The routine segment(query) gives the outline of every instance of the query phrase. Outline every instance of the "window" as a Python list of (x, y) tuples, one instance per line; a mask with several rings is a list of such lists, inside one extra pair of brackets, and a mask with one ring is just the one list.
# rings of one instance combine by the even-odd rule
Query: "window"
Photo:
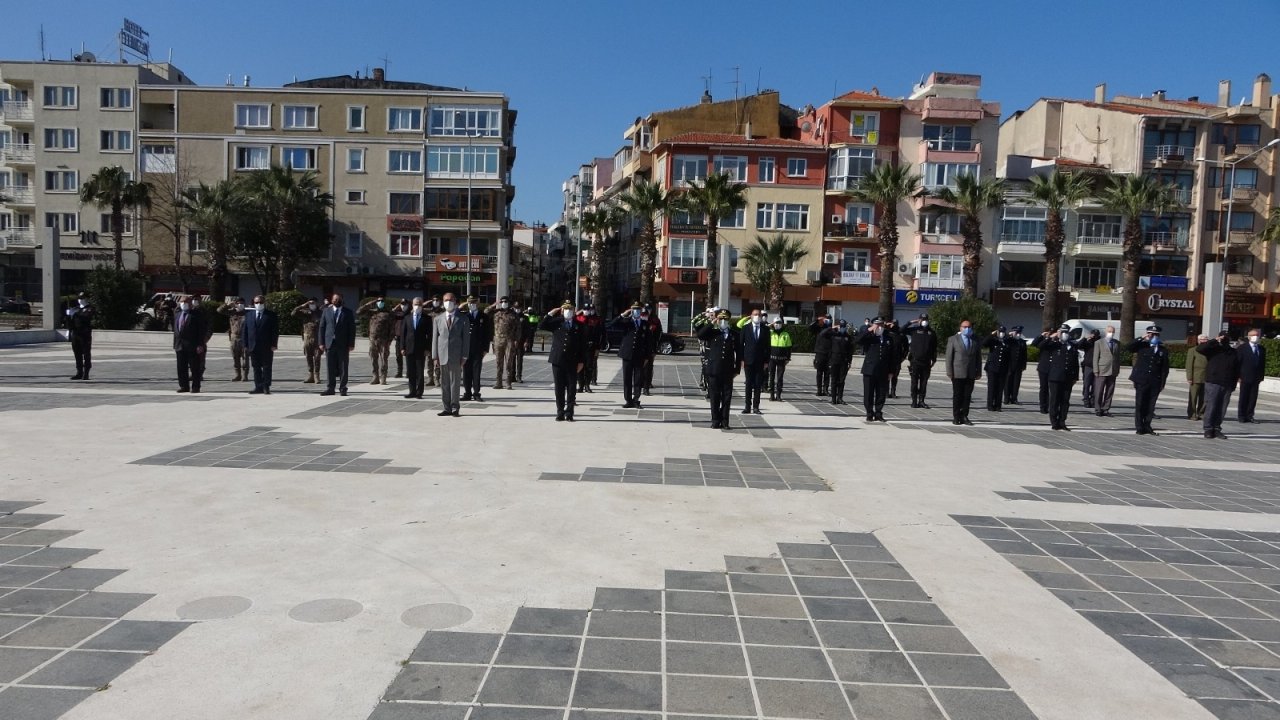
[(1001, 229), (1000, 241), (1008, 243), (1043, 243), (1047, 219), (1047, 211), (1043, 208), (1009, 206), (1004, 208)]
[(1144, 255), (1139, 260), (1139, 275), (1157, 275), (1186, 277), (1188, 274), (1190, 258), (1184, 255), (1157, 254), (1149, 255)]
[(774, 157), (761, 157), (758, 161), (759, 183), (772, 183), (776, 182), (776, 163)]
[(937, 213), (930, 212), (921, 214), (920, 229), (924, 235), (958, 235), (961, 231), (962, 218), (959, 214), (951, 213)]
[(502, 133), (499, 119), (500, 109), (479, 107), (462, 108), (450, 107), (433, 107), (430, 111), (430, 127), (429, 134), (435, 136), (464, 136), (499, 137)]
[(1043, 286), (1045, 275), (1045, 263), (1038, 261), (1020, 261), (1000, 260), (999, 265), (999, 287), (1008, 288), (1039, 288)]
[(389, 255), (396, 257), (421, 257), (421, 237), (417, 234), (410, 234), (396, 233), (390, 235), (389, 242)]
[(703, 181), (707, 176), (707, 158), (702, 156), (674, 156), (672, 169), (673, 175), (673, 185), (685, 185), (692, 180)]
[(490, 190), (468, 190), (464, 188), (427, 189), (424, 215), (429, 219), (452, 220), (467, 220), (468, 196), (470, 196), (470, 219), (478, 221), (493, 221), (499, 219), (496, 208), (506, 205), (499, 203), (498, 192)]
[(1225, 168), (1211, 168), (1208, 173), (1206, 179), (1209, 187), (1214, 188), (1224, 187), (1231, 182), (1234, 182), (1234, 187), (1252, 189), (1256, 189), (1258, 185), (1259, 171), (1255, 168), (1242, 168), (1236, 167), (1233, 179), (1231, 169)]
[(1243, 125), (1216, 123), (1212, 126), (1211, 144), (1234, 146), (1234, 145), (1260, 145), (1260, 125), (1247, 124)]
[(315, 148), (300, 147), (283, 147), (281, 150), (281, 164), (287, 168), (291, 168), (297, 170), (316, 170), (316, 152)]
[(176, 173), (176, 164), (175, 147), (171, 145), (142, 145), (141, 150), (141, 173)]
[[(1230, 217), (1230, 230), (1234, 232), (1251, 232), (1255, 229), (1256, 221), (1256, 214), (1251, 211), (1233, 211)], [(1223, 212), (1210, 210), (1205, 212), (1205, 230), (1221, 230)]]
[(720, 219), (718, 223), (718, 228), (733, 229), (740, 229), (745, 228), (745, 208), (738, 208), (728, 215)]
[(803, 158), (787, 158), (787, 177), (804, 177), (807, 173), (807, 159)]
[(972, 138), (972, 126), (966, 125), (931, 125), (927, 124), (923, 126), (922, 136), (930, 149), (945, 151), (971, 151), (974, 147), (974, 142)]
[(189, 253), (204, 253), (208, 251), (207, 240), (205, 233), (203, 231), (195, 229), (189, 229), (187, 235), (187, 244)]
[(757, 203), (757, 229), (796, 230), (808, 230), (809, 208), (808, 204), (776, 203)]
[(1074, 284), (1075, 288), (1093, 289), (1118, 287), (1119, 269), (1119, 261), (1109, 260), (1076, 259), (1074, 269)]
[(413, 150), (390, 150), (388, 153), (388, 173), (420, 173), (422, 168), (421, 163), (422, 155), (421, 151)]
[(347, 204), (366, 204), (366, 195), (364, 190), (347, 190), (345, 195)]
[(79, 186), (77, 172), (66, 170), (55, 170), (53, 171), (45, 171), (45, 191), (59, 193), (73, 193), (78, 191)]
[(267, 128), (271, 127), (270, 118), (270, 105), (264, 104), (236, 104), (235, 109), (235, 126), (242, 128)]
[(363, 106), (347, 106), (347, 131), (363, 131), (366, 129), (365, 124), (365, 114), (366, 108)]
[(844, 215), (844, 222), (848, 226), (850, 235), (865, 237), (869, 235), (874, 216), (874, 206), (869, 204), (852, 203), (846, 205)]
[(668, 250), (669, 256), (668, 267), (675, 268), (701, 268), (706, 266), (706, 238), (670, 238)]
[(44, 137), (44, 149), (51, 151), (76, 151), (78, 148), (78, 130), (73, 128), (46, 128), (43, 133)]
[(832, 151), (829, 163), (828, 190), (845, 190), (857, 187), (863, 177), (870, 173), (875, 166), (876, 160), (876, 150), (869, 148), (840, 148)]
[(1254, 269), (1254, 256), (1249, 254), (1234, 254), (1226, 256), (1226, 272), (1230, 274), (1249, 275), (1253, 275)]
[(427, 173), (429, 177), (444, 178), (464, 178), (468, 176), (484, 178), (497, 178), (499, 174), (499, 148), (495, 146), (481, 146), (469, 147), (464, 145), (454, 146), (428, 146), (427, 155)]
[(317, 106), (283, 105), (282, 110), (282, 128), (287, 129), (317, 129)]
[(843, 250), (841, 266), (841, 272), (867, 272), (871, 271), (871, 251), (867, 249), (853, 249), (847, 248)]
[(393, 192), (389, 194), (389, 205), (388, 214), (394, 214), (421, 215), (421, 195), (418, 193)]
[(259, 170), (268, 169), (270, 162), (270, 149), (265, 146), (241, 146), (235, 148), (235, 169), (240, 170)]
[(362, 256), (363, 232), (348, 232), (346, 236), (345, 257), (358, 257)]
[(1143, 162), (1149, 162), (1159, 158), (1178, 156), (1190, 160), (1196, 145), (1196, 132), (1194, 128), (1184, 128), (1175, 124), (1170, 124), (1166, 126), (1149, 125), (1144, 130), (1144, 151)]
[(61, 233), (73, 233), (78, 232), (78, 215), (74, 213), (45, 213), (45, 228), (57, 228)]
[(100, 109), (132, 109), (132, 90), (129, 88), (101, 88), (100, 93)]
[(347, 171), (350, 173), (363, 173), (366, 171), (365, 166), (365, 148), (349, 148), (347, 152)]
[[(113, 233), (112, 222), (110, 213), (104, 213), (100, 215), (100, 232), (104, 234)], [(132, 224), (133, 218), (127, 214), (122, 214), (122, 234), (128, 235), (132, 234), (133, 230)]]
[(954, 187), (958, 176), (962, 174), (971, 176), (975, 179), (979, 179), (980, 167), (976, 164), (952, 163), (924, 163), (923, 178), (923, 185), (927, 188)]
[(422, 110), (418, 108), (388, 108), (388, 132), (420, 132), (422, 128)]
[(77, 105), (77, 87), (73, 86), (45, 86), (43, 89), (43, 105), (47, 108), (75, 108)]
[(850, 136), (854, 142), (874, 145), (878, 144), (878, 113), (851, 113)]
[(916, 275), (919, 286), (923, 288), (960, 288), (963, 283), (963, 255), (946, 255), (926, 254), (918, 257), (916, 261)]
[(1077, 241), (1083, 243), (1112, 244), (1123, 244), (1123, 217), (1118, 215), (1095, 214), (1081, 213), (1078, 218), (1077, 231)]
[(747, 178), (747, 158), (740, 156), (715, 156), (713, 160), (713, 171), (718, 174), (727, 174), (733, 182), (746, 182)]
[(132, 133), (128, 130), (105, 130), (100, 132), (100, 149), (104, 152), (132, 152)]

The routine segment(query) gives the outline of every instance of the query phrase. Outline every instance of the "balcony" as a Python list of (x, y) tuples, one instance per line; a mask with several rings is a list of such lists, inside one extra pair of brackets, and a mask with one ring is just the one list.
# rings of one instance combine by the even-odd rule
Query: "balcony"
[(1175, 165), (1192, 162), (1194, 155), (1194, 147), (1175, 145), (1157, 145), (1144, 147), (1144, 163), (1154, 163), (1158, 166)]
[(981, 143), (976, 140), (930, 139), (921, 141), (918, 163), (948, 163), (979, 164), (981, 156)]
[(875, 227), (865, 223), (858, 223), (854, 224), (846, 223), (834, 223), (829, 225), (824, 234), (826, 239), (830, 240), (851, 239), (868, 239), (874, 237), (875, 233)]
[(927, 122), (942, 120), (981, 121), (984, 116), (983, 101), (978, 99), (941, 97), (933, 96), (924, 99), (922, 110), (922, 121)]
[(1189, 243), (1189, 233), (1185, 230), (1178, 231), (1148, 231), (1144, 233), (1144, 243), (1151, 246), (1155, 250), (1179, 250), (1186, 249)]
[[(423, 265), (425, 271), (429, 272), (436, 271), (440, 272), (461, 273), (467, 271), (467, 263), (468, 257), (464, 254), (429, 254), (424, 256)], [(497, 256), (474, 255), (470, 257), (470, 272), (496, 273), (498, 265)]]
[(1176, 203), (1185, 207), (1192, 205), (1193, 197), (1193, 193), (1191, 188), (1174, 187), (1171, 191), (1171, 196)]
[(835, 176), (828, 178), (826, 187), (827, 191), (846, 192), (851, 191), (857, 188), (863, 176)]
[(1123, 238), (1118, 236), (1078, 236), (1070, 249), (1071, 256), (1120, 257), (1123, 252)]
[(13, 206), (30, 206), (34, 205), (34, 191), (32, 186), (28, 185), (14, 185), (8, 186), (0, 187), (0, 196), (7, 198), (7, 204)]
[(921, 250), (937, 253), (950, 254), (959, 253), (959, 248), (963, 245), (964, 237), (959, 234), (937, 233), (919, 233), (919, 241), (922, 246)]
[(30, 228), (12, 228), (0, 232), (0, 249), (17, 248), (33, 248), (37, 246), (34, 229)]
[(17, 165), (34, 165), (34, 146), (30, 144), (9, 144), (0, 149), (0, 164)]
[(1229, 197), (1225, 189), (1222, 191), (1221, 196), (1223, 202), (1229, 202), (1233, 204), (1242, 204), (1246, 205), (1251, 204), (1255, 201), (1259, 193), (1256, 188), (1250, 187), (1237, 186), (1230, 189)]
[(1020, 257), (1027, 258), (1031, 257), (1042, 258), (1045, 250), (1043, 233), (1019, 233), (1017, 234), (1002, 234), (997, 245), (997, 253), (1001, 258)]
[(6, 101), (0, 105), (0, 120), (9, 125), (18, 124), (29, 124), (33, 123), (33, 107), (31, 101)]

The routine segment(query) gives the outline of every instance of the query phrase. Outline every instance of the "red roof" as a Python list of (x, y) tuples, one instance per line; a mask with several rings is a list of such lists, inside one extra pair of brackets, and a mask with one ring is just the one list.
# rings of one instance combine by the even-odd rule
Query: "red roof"
[(770, 147), (785, 147), (803, 150), (822, 150), (821, 146), (797, 140), (781, 138), (753, 137), (749, 139), (737, 134), (717, 133), (688, 132), (664, 140), (659, 145), (668, 144), (677, 145), (720, 145)]
[(869, 93), (855, 90), (846, 93), (835, 98), (834, 101), (848, 101), (871, 102), (896, 104), (898, 99), (882, 96), (878, 91)]

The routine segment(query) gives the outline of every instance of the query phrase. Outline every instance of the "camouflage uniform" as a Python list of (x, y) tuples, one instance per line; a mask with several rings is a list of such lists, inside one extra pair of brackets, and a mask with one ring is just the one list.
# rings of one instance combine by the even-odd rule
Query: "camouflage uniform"
[(293, 311), (293, 315), (303, 317), (302, 333), (304, 356), (306, 358), (309, 374), (304, 383), (315, 383), (319, 382), (322, 355), (320, 351), (318, 340), (318, 327), (323, 311), (318, 305), (314, 310), (309, 308), (308, 304), (304, 304)]
[(238, 309), (235, 303), (225, 303), (217, 309), (219, 313), (229, 318), (228, 336), (234, 363), (235, 376), (232, 381), (248, 381), (250, 373), (249, 353), (243, 342), (243, 329), (247, 311), (242, 307)]
[(369, 354), (372, 364), (372, 371), (373, 377), (371, 384), (387, 384), (387, 370), (390, 351), (394, 319), (389, 309), (376, 307), (376, 301), (371, 301), (360, 308), (359, 314), (369, 314), (368, 335), (370, 342)]
[(512, 384), (516, 375), (516, 360), (518, 353), (517, 346), (522, 340), (522, 327), (524, 319), (522, 315), (511, 309), (503, 309), (494, 304), (485, 311), (493, 316), (493, 346), (496, 357), (496, 374), (495, 389), (502, 389), (505, 371), (507, 389), (512, 389)]
[(403, 378), (404, 363), (404, 359), (402, 355), (401, 340), (401, 336), (404, 320), (406, 316), (410, 311), (405, 302), (401, 301), (392, 311), (392, 315), (394, 320), (392, 332), (393, 350), (392, 354), (395, 358), (397, 369), (395, 378)]
[[(426, 364), (426, 386), (436, 386), (440, 375), (440, 370), (438, 361), (428, 357)], [(435, 318), (443, 312), (443, 308), (432, 303), (424, 303), (424, 311), (430, 322), (434, 323)]]

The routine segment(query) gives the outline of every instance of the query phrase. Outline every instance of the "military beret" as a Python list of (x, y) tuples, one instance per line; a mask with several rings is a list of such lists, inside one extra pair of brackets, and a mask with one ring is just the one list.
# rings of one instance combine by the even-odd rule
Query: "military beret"
[(721, 308), (716, 315), (717, 319), (727, 319), (731, 317), (731, 313), (727, 310)]
[(1161, 334), (1161, 328), (1156, 325), (1148, 325), (1145, 331), (1146, 333)]

